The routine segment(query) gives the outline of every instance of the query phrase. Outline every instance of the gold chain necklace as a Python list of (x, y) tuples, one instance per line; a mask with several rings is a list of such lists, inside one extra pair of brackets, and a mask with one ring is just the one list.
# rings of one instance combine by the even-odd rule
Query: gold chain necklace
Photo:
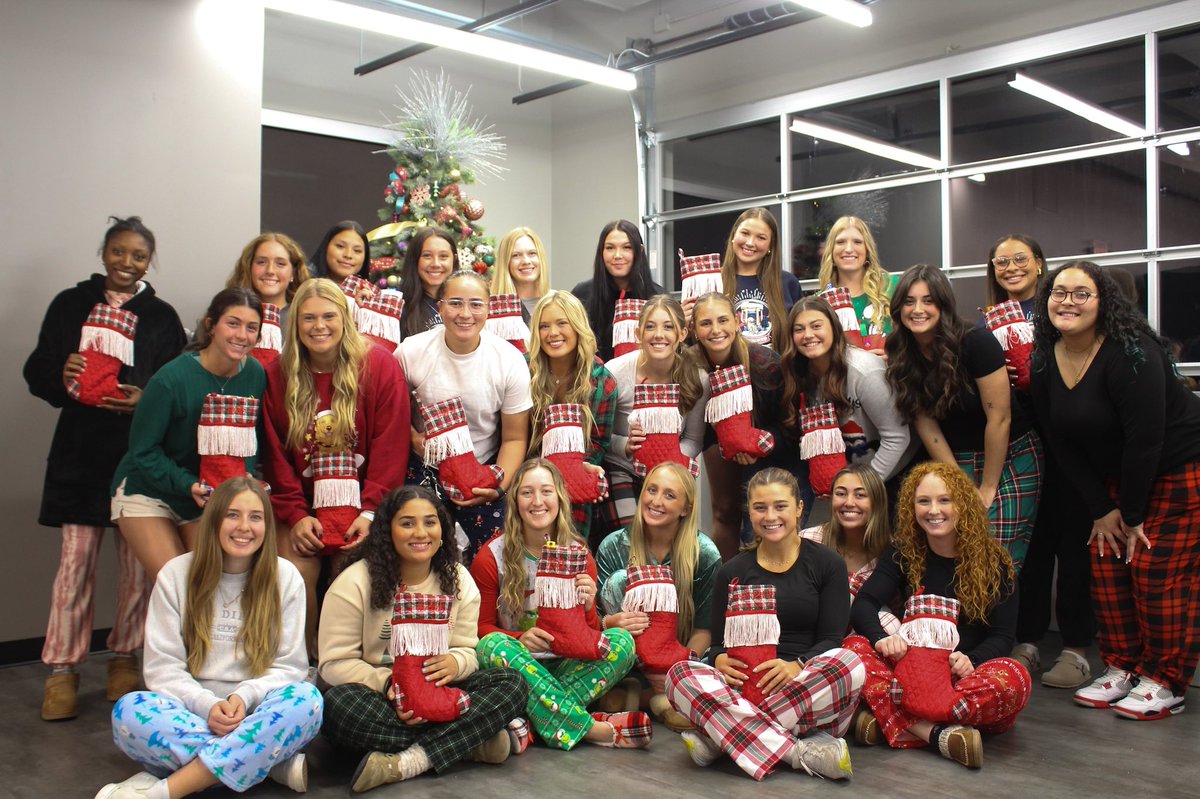
[[(1082, 362), (1076, 369), (1073, 378), (1072, 388), (1076, 386), (1081, 382), (1083, 374), (1099, 345), (1099, 336), (1092, 343), (1086, 351), (1085, 356)], [(1071, 350), (1064, 341), (1062, 346), (1070, 366), (1075, 367), (1074, 355), (1079, 353)]]

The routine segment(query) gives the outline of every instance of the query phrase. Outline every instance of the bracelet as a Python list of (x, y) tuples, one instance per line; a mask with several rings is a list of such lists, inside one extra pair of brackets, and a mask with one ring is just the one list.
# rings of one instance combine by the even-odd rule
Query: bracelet
[(601, 629), (604, 630), (608, 629), (607, 620), (609, 617), (608, 613), (600, 618), (601, 625)]

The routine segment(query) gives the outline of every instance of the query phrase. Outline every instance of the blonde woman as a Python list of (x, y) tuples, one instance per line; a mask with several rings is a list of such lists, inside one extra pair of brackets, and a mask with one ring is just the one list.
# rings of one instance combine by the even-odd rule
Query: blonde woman
[(703, 447), (705, 426), (704, 409), (708, 396), (708, 377), (682, 349), (686, 331), (683, 309), (679, 302), (668, 295), (656, 295), (644, 305), (639, 316), (637, 332), (639, 349), (609, 361), (607, 366), (617, 383), (617, 401), (614, 419), (612, 444), (604, 461), (609, 481), (609, 498), (600, 506), (599, 521), (604, 534), (627, 526), (632, 522), (642, 481), (634, 475), (633, 456), (646, 438), (639, 425), (630, 426), (628, 419), (633, 406), (634, 386), (640, 384), (678, 384), (680, 388), (679, 412), (685, 416), (680, 446), (684, 456), (697, 458)]
[[(601, 623), (606, 629), (619, 628), (627, 630), (635, 639), (649, 627), (647, 613), (622, 611), (629, 567), (652, 565), (670, 565), (678, 599), (677, 640), (694, 653), (703, 654), (711, 643), (710, 616), (714, 580), (722, 558), (713, 540), (699, 530), (699, 509), (696, 502), (696, 482), (687, 469), (676, 463), (662, 463), (647, 474), (639, 500), (637, 514), (629, 527), (612, 533), (601, 543), (597, 556), (601, 606), (605, 613)], [(671, 708), (664, 694), (664, 676), (645, 674), (653, 692), (649, 704), (652, 713), (673, 729), (690, 729), (690, 722)]]
[[(583, 543), (571, 526), (566, 489), (560, 471), (549, 461), (536, 458), (524, 462), (513, 477), (514, 504), (505, 519), (503, 532), (484, 544), (471, 566), (471, 574), (480, 592), (478, 660), (481, 669), (514, 668), (530, 685), (526, 711), (535, 731), (549, 747), (570, 750), (582, 741), (608, 747), (639, 748), (650, 745), (650, 719), (641, 713), (588, 714), (586, 706), (622, 679), (632, 666), (636, 655), (631, 633), (616, 626), (603, 632), (611, 647), (607, 656), (595, 661), (558, 658), (551, 653), (552, 635), (538, 627), (538, 611), (534, 591), (538, 561), (545, 541), (565, 547)], [(598, 633), (596, 564), (589, 553), (585, 572), (575, 578), (583, 602), (588, 629)]]
[(843, 216), (834, 223), (827, 237), (817, 279), (821, 288), (828, 286), (843, 287), (849, 290), (864, 342), (862, 348), (884, 358), (884, 339), (891, 331), (892, 322), (889, 312), (890, 299), (898, 279), (883, 269), (871, 231), (863, 220), (852, 216)]
[(509, 231), (500, 241), (497, 248), (497, 259), (491, 287), (491, 295), (515, 294), (522, 300), (522, 311), (525, 322), (529, 323), (533, 307), (549, 290), (549, 269), (544, 246), (539, 236), (529, 227), (518, 227)]
[(238, 476), (215, 488), (201, 517), (195, 551), (172, 559), (160, 572), (150, 601), (145, 638), (145, 691), (129, 693), (118, 701), (112, 712), (113, 739), (122, 751), (147, 769), (124, 782), (106, 785), (96, 796), (100, 799), (131, 797), (183, 797), (219, 783), (241, 793), (268, 776), (301, 793), (308, 787), (303, 749), (321, 728), (323, 697), (305, 681), (303, 581), (295, 568), (276, 556), (274, 523), (266, 491), (252, 478)]
[(309, 278), (309, 271), (303, 251), (293, 239), (281, 233), (267, 232), (256, 237), (245, 246), (226, 284), (226, 288), (248, 288), (254, 290), (263, 303), (273, 304), (280, 309), (282, 318), (286, 319), (286, 311), (300, 285)]
[[(612, 375), (596, 355), (597, 341), (587, 321), (586, 312), (581, 302), (568, 292), (552, 290), (538, 301), (532, 314), (529, 354), (532, 432), (529, 455), (540, 455), (543, 431), (541, 422), (549, 405), (561, 403), (580, 404), (583, 410), (584, 439), (587, 443), (585, 462), (598, 470), (610, 447), (618, 386)], [(594, 553), (603, 535), (590, 539), (592, 507), (591, 503), (572, 506), (572, 515), (577, 529)]]
[[(350, 452), (358, 462), (361, 512), (345, 532), (344, 552), (359, 546), (367, 535), (375, 507), (392, 487), (403, 484), (408, 455), (409, 405), (407, 385), (400, 365), (382, 348), (372, 346), (355, 330), (345, 295), (333, 281), (321, 277), (304, 283), (294, 298), (295, 309), (286, 322), (283, 354), (269, 369), (264, 407), (263, 475), (272, 487), (271, 503), (280, 522), (280, 554), (297, 566), (306, 581), (310, 644), (314, 641), (317, 616), (317, 583), (321, 570), (325, 533), (313, 507), (312, 455), (322, 452)], [(318, 414), (323, 426), (317, 431)]]

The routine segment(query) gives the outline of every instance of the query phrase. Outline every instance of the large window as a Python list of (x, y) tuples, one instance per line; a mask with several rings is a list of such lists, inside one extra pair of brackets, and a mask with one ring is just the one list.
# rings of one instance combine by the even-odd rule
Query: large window
[[(677, 278), (676, 248), (694, 252), (720, 250), (734, 218), (747, 207), (767, 203), (781, 220), (784, 264), (813, 289), (826, 234), (838, 216), (861, 216), (872, 229), (885, 268), (895, 272), (922, 261), (946, 268), (965, 309), (983, 303), (983, 266), (992, 241), (1011, 232), (1038, 238), (1052, 265), (1083, 258), (1132, 273), (1139, 304), (1152, 324), (1175, 342), (1189, 372), (1200, 373), (1200, 170), (1200, 24), (1178, 28), (1193, 19), (1183, 7), (1174, 17), (1134, 14), (1083, 28), (915, 66), (901, 76), (879, 75), (746, 106), (744, 120), (731, 108), (711, 116), (720, 126), (706, 132), (704, 116), (665, 124), (657, 145), (660, 194), (647, 212), (661, 253), (673, 255), (662, 271)], [(791, 127), (797, 119), (908, 151), (895, 156)], [(1073, 111), (1016, 87), (1029, 77), (1084, 103)], [(1103, 123), (1091, 109), (1116, 116)]]

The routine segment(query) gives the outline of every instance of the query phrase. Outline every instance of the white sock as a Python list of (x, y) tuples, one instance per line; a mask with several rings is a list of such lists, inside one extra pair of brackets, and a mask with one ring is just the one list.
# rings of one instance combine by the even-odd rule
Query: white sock
[(696, 764), (702, 767), (706, 767), (716, 760), (722, 753), (719, 747), (706, 735), (698, 730), (680, 733), (691, 757)]
[(431, 764), (427, 755), (421, 745), (413, 745), (401, 753), (398, 764), (402, 779), (406, 780), (418, 776), (431, 768)]

